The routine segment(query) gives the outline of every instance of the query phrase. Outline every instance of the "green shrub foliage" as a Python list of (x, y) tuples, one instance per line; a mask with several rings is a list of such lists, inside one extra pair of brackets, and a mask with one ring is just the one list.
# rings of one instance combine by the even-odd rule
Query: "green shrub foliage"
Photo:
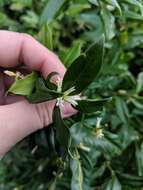
[[(54, 124), (44, 129), (33, 134), (18, 144), (8, 153), (0, 164), (0, 188), (3, 190), (105, 190), (141, 190), (143, 186), (143, 99), (143, 41), (143, 0), (37, 0), (0, 0), (0, 28), (9, 30), (29, 33), (47, 47), (57, 53), (64, 64), (68, 68), (72, 67), (72, 64), (79, 63), (80, 55), (93, 43), (97, 42), (105, 35), (105, 42), (104, 46), (105, 52), (102, 68), (94, 81), (84, 91), (84, 95), (90, 99), (105, 99), (112, 96), (112, 100), (105, 104), (100, 102), (92, 102), (88, 106), (83, 106), (87, 102), (80, 102), (79, 108), (83, 110), (72, 117), (64, 120), (64, 125), (69, 126), (70, 146), (66, 160), (61, 157), (61, 145), (53, 142)], [(92, 56), (93, 62), (98, 62), (97, 59), (100, 53), (96, 48)], [(75, 81), (79, 88), (79, 93), (83, 88), (84, 84)], [(66, 81), (64, 86), (65, 90), (69, 88), (70, 83)], [(92, 109), (96, 108), (96, 112), (90, 114), (88, 107)], [(74, 78), (72, 69), (70, 74), (65, 77), (67, 81), (70, 75)], [(57, 121), (57, 123), (61, 122), (61, 126), (63, 121)], [(58, 110), (54, 111), (58, 114)], [(89, 55), (88, 59), (92, 58)]]

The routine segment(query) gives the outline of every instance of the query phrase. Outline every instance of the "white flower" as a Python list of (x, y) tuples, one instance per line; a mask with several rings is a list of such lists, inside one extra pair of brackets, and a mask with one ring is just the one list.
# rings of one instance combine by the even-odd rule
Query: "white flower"
[(71, 96), (63, 96), (63, 100), (73, 105), (74, 106), (78, 105), (78, 102), (76, 101), (80, 100), (81, 100), (81, 99), (80, 95), (75, 95)]
[[(62, 97), (57, 98), (57, 101), (56, 106), (60, 106), (62, 107), (64, 106), (64, 102), (67, 102), (73, 105), (74, 106), (75, 106), (79, 103), (77, 103), (78, 100), (82, 100), (81, 99), (80, 95), (70, 95), (71, 93), (75, 91), (75, 87), (71, 87), (71, 88), (67, 90), (64, 92)], [(56, 82), (57, 86), (57, 92), (61, 92), (62, 88), (62, 85), (61, 80), (59, 77)]]

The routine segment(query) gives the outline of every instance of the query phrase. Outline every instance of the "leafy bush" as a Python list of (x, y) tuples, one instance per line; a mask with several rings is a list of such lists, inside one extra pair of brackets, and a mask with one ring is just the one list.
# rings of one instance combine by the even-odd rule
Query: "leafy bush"
[[(67, 189), (76, 190), (92, 190), (96, 189), (111, 190), (141, 190), (143, 186), (143, 124), (142, 120), (143, 112), (143, 73), (142, 69), (143, 25), (143, 0), (133, 0), (74, 0), (70, 1), (66, 0), (40, 0), (42, 1), (34, 0), (2, 0), (0, 3), (1, 10), (0, 17), (0, 24), (1, 28), (15, 31), (26, 32), (32, 35), (48, 48), (56, 52), (67, 68), (91, 43), (98, 41), (104, 33), (106, 39), (105, 44), (105, 51), (104, 62), (100, 74), (83, 94), (89, 98), (103, 98), (112, 97), (112, 101), (104, 105), (103, 109), (93, 114), (83, 114), (79, 113), (65, 121), (70, 128), (70, 133), (73, 145), (75, 149), (69, 152), (69, 156), (64, 162), (55, 151), (51, 145), (52, 125), (46, 128), (33, 134), (22, 142), (17, 145), (13, 149), (0, 164), (0, 187), (5, 190), (9, 189), (24, 190), (38, 190), (42, 189), (57, 190)], [(105, 137), (97, 138), (101, 132), (101, 128)]]

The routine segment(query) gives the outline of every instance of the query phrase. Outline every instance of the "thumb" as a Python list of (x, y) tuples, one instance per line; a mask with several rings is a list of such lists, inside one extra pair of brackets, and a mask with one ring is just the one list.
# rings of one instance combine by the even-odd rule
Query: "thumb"
[[(30, 104), (25, 100), (19, 102), (3, 106), (0, 106), (0, 157), (6, 153), (13, 146), (18, 142), (30, 134), (52, 123), (52, 117), (53, 109), (55, 104), (55, 100), (53, 101), (49, 101), (44, 103), (36, 104)], [(62, 117), (68, 117), (73, 114), (75, 113), (75, 111), (70, 105), (66, 103), (62, 109)]]
[(28, 135), (43, 127), (44, 126), (49, 125), (52, 121), (52, 112), (55, 102), (56, 101), (50, 101), (45, 103), (37, 104), (30, 104), (25, 100), (19, 102), (3, 106), (0, 106), (0, 156), (3, 155), (14, 145)]

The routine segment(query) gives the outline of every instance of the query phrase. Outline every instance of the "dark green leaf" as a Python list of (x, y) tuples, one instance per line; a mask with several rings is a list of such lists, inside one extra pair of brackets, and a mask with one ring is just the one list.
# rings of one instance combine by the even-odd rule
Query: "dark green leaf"
[(143, 187), (143, 177), (141, 177), (137, 176), (124, 173), (118, 173), (118, 177), (122, 184), (127, 185), (129, 186), (138, 188), (139, 187)]
[(56, 132), (56, 138), (61, 147), (64, 149), (64, 154), (66, 154), (68, 150), (69, 142), (69, 130), (66, 125), (61, 116), (60, 108), (59, 107), (55, 107), (53, 113), (53, 121)]
[(105, 104), (111, 100), (111, 98), (106, 98), (104, 99), (99, 100), (95, 99), (88, 99), (77, 101), (78, 102), (78, 106), (77, 104), (76, 109), (77, 109), (82, 112), (85, 113), (90, 113), (98, 111), (102, 111), (101, 110)]
[(100, 70), (102, 65), (103, 60), (104, 46), (104, 37), (97, 42), (92, 45), (85, 53), (86, 53), (86, 56), (82, 55), (74, 61), (72, 65), (70, 66), (65, 75), (63, 81), (63, 91), (67, 90), (72, 87), (75, 86), (75, 94), (77, 94), (84, 90), (96, 77)]
[(27, 97), (28, 101), (30, 101), (32, 103), (38, 103), (51, 100), (54, 99), (55, 99), (60, 96), (61, 96), (61, 94), (53, 90), (48, 89), (46, 86), (44, 79), (40, 78), (39, 77), (36, 83), (36, 88), (34, 92), (28, 96)]

